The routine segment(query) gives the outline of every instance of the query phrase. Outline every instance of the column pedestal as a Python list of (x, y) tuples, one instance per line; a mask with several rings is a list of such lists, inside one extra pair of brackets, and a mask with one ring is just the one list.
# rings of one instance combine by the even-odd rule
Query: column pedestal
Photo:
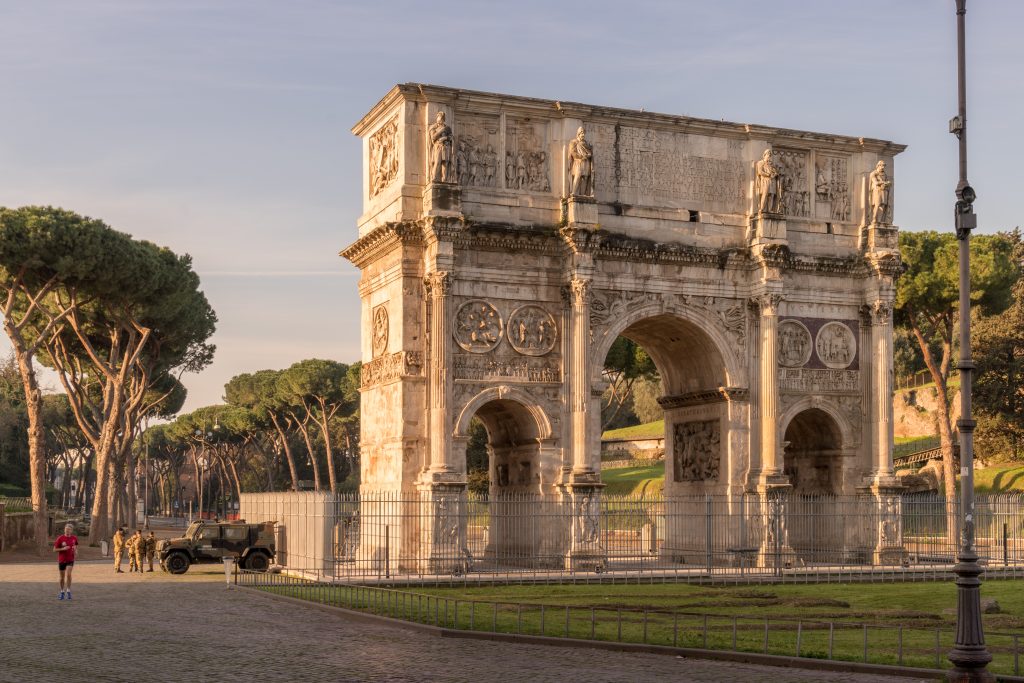
[(598, 213), (596, 200), (592, 197), (570, 196), (567, 200), (567, 211), (566, 218), (568, 225), (572, 227), (597, 229), (598, 223)]
[(423, 216), (441, 216), (456, 217), (462, 215), (461, 206), (461, 190), (457, 184), (451, 183), (431, 183), (425, 187), (422, 197), (423, 201)]
[(572, 571), (589, 571), (600, 572), (605, 569), (607, 562), (607, 553), (601, 542), (601, 490), (604, 484), (596, 483), (597, 474), (585, 477), (591, 481), (580, 480), (570, 484), (565, 493), (565, 504), (569, 507), (570, 535), (570, 546), (565, 558), (565, 569)]

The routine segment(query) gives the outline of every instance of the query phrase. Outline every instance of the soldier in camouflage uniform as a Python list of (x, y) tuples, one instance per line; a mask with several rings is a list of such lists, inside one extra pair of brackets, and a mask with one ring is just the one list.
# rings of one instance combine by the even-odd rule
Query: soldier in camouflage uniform
[(117, 573), (122, 573), (121, 564), (125, 548), (125, 542), (126, 542), (124, 530), (123, 528), (118, 528), (113, 537), (113, 548), (115, 569)]
[(137, 529), (133, 539), (134, 560), (137, 567), (137, 571), (141, 573), (144, 571), (143, 567), (146, 545), (146, 541), (142, 534), (141, 529)]
[(133, 535), (127, 538), (125, 545), (125, 551), (127, 552), (129, 559), (129, 572), (136, 572), (136, 562), (135, 549), (136, 537)]
[(145, 545), (145, 556), (148, 561), (149, 568), (148, 571), (153, 572), (154, 557), (156, 552), (157, 540), (153, 531), (150, 531), (148, 536), (144, 539)]

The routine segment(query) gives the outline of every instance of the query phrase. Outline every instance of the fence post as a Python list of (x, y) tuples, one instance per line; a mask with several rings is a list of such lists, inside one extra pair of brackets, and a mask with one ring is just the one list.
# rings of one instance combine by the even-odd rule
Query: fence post
[(595, 608), (591, 607), (591, 640), (594, 640), (596, 635), (596, 617)]
[(828, 658), (830, 661), (833, 657), (834, 635), (834, 622), (829, 622), (829, 635), (828, 654)]
[(767, 617), (765, 618), (764, 633), (764, 654), (769, 654), (769, 618)]
[(798, 621), (798, 625), (796, 641), (796, 645), (795, 656), (799, 658), (801, 649), (802, 639), (802, 621)]
[(570, 625), (570, 607), (566, 605), (565, 612), (565, 637), (569, 639)]
[(545, 605), (542, 604), (540, 607), (540, 635), (545, 635)]
[(863, 625), (863, 661), (866, 662), (868, 661), (868, 626), (865, 622)]
[(710, 494), (705, 494), (706, 538), (706, 566), (709, 577), (712, 572), (712, 554), (713, 550), (712, 539), (712, 500)]

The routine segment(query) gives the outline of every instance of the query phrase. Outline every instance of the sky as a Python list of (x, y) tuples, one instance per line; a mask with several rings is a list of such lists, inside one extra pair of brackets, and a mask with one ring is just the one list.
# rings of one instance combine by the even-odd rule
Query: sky
[[(224, 383), (238, 373), (281, 367), (312, 356), (352, 363), (359, 357), (358, 271), (337, 253), (356, 239), (356, 220), (361, 212), (361, 151), (351, 128), (396, 82), (415, 82), (891, 140), (910, 146), (894, 163), (894, 220), (903, 229), (949, 230), (957, 175), (957, 146), (947, 122), (957, 111), (954, 0), (805, 0), (687, 2), (683, 0), (464, 2), (281, 0), (92, 0), (17, 2), (0, 1), (0, 206), (55, 205), (101, 219), (120, 230), (190, 255), (219, 319), (214, 363), (201, 373), (182, 377), (190, 392), (185, 410), (222, 401)], [(1024, 111), (1023, 3), (1015, 0), (969, 0), (967, 13), (969, 161), (982, 233), (1018, 226)]]

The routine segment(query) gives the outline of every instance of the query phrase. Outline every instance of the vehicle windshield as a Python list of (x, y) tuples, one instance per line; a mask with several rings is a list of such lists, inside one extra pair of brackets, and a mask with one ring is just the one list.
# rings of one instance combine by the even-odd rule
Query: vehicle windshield
[(184, 533), (184, 537), (192, 540), (197, 532), (203, 525), (199, 522), (193, 522)]

